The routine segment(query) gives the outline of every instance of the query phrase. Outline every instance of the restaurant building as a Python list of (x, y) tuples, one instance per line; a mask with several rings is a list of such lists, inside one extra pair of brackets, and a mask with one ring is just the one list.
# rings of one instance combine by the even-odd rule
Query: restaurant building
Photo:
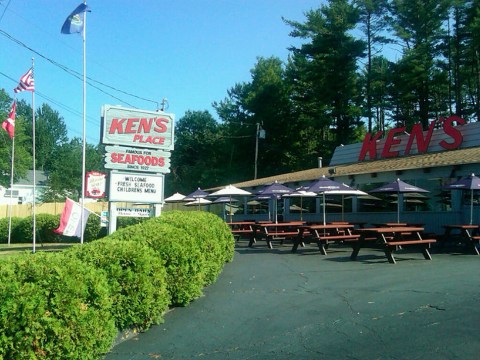
[[(480, 175), (480, 123), (467, 123), (459, 117), (453, 116), (431, 123), (428, 130), (424, 131), (418, 123), (407, 133), (405, 128), (395, 128), (385, 133), (367, 134), (363, 142), (337, 147), (328, 166), (322, 166), (320, 158), (318, 168), (278, 175), (234, 184), (255, 194), (265, 185), (276, 181), (295, 189), (304, 186), (321, 177), (325, 176), (365, 192), (399, 179), (429, 191), (422, 194), (375, 194), (364, 196), (328, 196), (326, 209), (327, 221), (356, 221), (370, 224), (397, 221), (397, 206), (400, 201), (400, 222), (424, 224), (426, 231), (439, 234), (443, 233), (443, 225), (470, 223), (471, 201), (470, 192), (461, 190), (446, 190), (445, 186), (472, 173)], [(321, 197), (290, 197), (281, 202), (278, 212), (284, 220), (320, 221), (322, 214)], [(271, 216), (273, 201), (269, 205), (247, 199), (235, 214), (235, 220), (251, 219), (264, 220)], [(480, 224), (480, 190), (473, 197), (473, 223)]]

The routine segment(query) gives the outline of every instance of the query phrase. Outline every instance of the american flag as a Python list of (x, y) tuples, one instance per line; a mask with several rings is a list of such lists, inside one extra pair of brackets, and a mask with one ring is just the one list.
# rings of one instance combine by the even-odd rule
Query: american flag
[(18, 86), (14, 89), (14, 92), (17, 93), (23, 91), (34, 91), (34, 85), (33, 68), (30, 68), (20, 79)]

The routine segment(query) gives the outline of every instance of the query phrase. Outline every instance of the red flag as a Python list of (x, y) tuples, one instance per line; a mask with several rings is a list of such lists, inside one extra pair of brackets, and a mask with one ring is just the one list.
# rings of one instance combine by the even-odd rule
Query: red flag
[(72, 236), (81, 237), (81, 235), (85, 229), (89, 214), (88, 210), (84, 208), (84, 220), (83, 229), (81, 226), (81, 213), (82, 209), (81, 205), (70, 199), (66, 198), (65, 206), (62, 212), (60, 220), (60, 224), (58, 228), (53, 231), (56, 233), (61, 234), (65, 236)]
[(16, 102), (14, 101), (12, 105), (11, 110), (9, 114), (9, 116), (2, 124), (2, 128), (9, 134), (10, 138), (14, 138), (15, 126), (15, 116), (16, 106)]
[(14, 89), (14, 92), (17, 93), (25, 90), (26, 91), (34, 91), (34, 85), (33, 68), (30, 68), (20, 79), (18, 86)]

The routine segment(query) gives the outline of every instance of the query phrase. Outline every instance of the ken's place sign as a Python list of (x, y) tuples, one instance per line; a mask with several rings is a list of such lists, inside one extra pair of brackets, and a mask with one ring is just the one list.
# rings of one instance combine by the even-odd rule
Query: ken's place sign
[(170, 151), (174, 149), (174, 115), (159, 111), (151, 111), (136, 109), (131, 109), (118, 106), (104, 105), (102, 108), (102, 144), (121, 145), (139, 148), (145, 148)]

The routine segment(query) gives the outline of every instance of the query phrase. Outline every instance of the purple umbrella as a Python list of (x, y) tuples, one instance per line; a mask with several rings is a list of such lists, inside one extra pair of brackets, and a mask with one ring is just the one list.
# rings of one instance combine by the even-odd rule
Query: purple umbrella
[(272, 198), (274, 200), (275, 220), (276, 224), (278, 222), (277, 209), (277, 200), (281, 198), (284, 195), (294, 192), (294, 190), (290, 188), (275, 181), (275, 182), (267, 186), (258, 192), (256, 197), (253, 199), (268, 199)]
[(465, 178), (459, 180), (453, 183), (446, 186), (445, 187), (446, 189), (457, 190), (470, 190), (471, 194), (471, 198), (470, 221), (470, 226), (473, 222), (473, 194), (474, 190), (480, 190), (480, 178), (476, 176), (472, 173), (472, 174)]
[(305, 188), (306, 191), (315, 193), (322, 194), (323, 202), (323, 224), (326, 225), (326, 203), (325, 194), (332, 191), (336, 191), (335, 195), (336, 194), (340, 194), (343, 192), (348, 193), (355, 190), (348, 186), (342, 183), (332, 180), (328, 178), (323, 175), (322, 177), (316, 180), (309, 185)]
[[(429, 191), (413, 185), (407, 183), (398, 179), (393, 182), (374, 189), (369, 191), (371, 193), (395, 193), (398, 195), (401, 193), (425, 193)], [(397, 223), (401, 222), (400, 221), (400, 202), (397, 203)]]
[(184, 197), (183, 201), (187, 201), (191, 202), (193, 201), (198, 202), (199, 210), (200, 208), (200, 199), (205, 197), (208, 196), (208, 192), (204, 191), (199, 188), (198, 189)]

